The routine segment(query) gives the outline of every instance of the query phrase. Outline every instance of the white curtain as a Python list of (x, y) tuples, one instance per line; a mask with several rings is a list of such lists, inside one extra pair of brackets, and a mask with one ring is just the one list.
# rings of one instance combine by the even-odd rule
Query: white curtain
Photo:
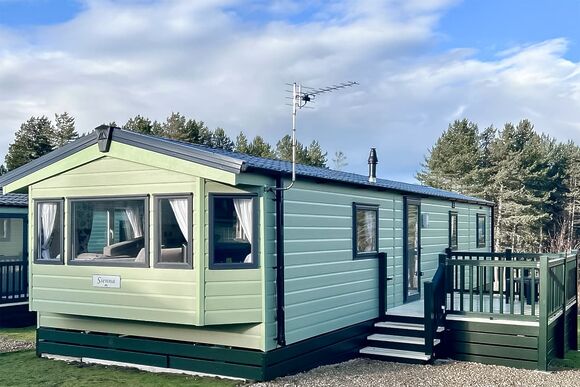
[(189, 242), (188, 214), (188, 200), (184, 198), (174, 199), (168, 199), (174, 214), (179, 226), (181, 232), (185, 240)]
[[(241, 225), (245, 235), (249, 243), (251, 244), (253, 240), (253, 205), (252, 207), (253, 199), (233, 199), (233, 201), (238, 221)], [(249, 253), (244, 260), (244, 263), (252, 263), (252, 252)]]
[(140, 214), (139, 208), (136, 206), (130, 206), (125, 209), (126, 214), (129, 221), (132, 229), (134, 238), (138, 238), (143, 236), (143, 229)]
[(50, 252), (50, 244), (54, 229), (58, 206), (56, 203), (41, 203), (39, 206), (41, 225), (41, 230), (40, 234), (41, 242), (41, 259), (52, 259)]

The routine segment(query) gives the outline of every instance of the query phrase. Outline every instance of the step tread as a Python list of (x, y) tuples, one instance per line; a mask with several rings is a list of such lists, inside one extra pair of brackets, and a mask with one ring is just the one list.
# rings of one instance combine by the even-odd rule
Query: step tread
[(420, 352), (402, 350), (382, 348), (372, 347), (363, 347), (359, 352), (362, 354), (388, 357), (410, 359), (428, 361), (430, 360), (430, 356)]
[[(403, 336), (397, 335), (373, 334), (372, 334), (366, 338), (370, 340), (389, 342), (405, 343), (410, 344), (416, 344), (421, 345), (425, 344), (425, 339), (422, 337)], [(434, 345), (438, 345), (440, 341), (439, 339), (434, 339)]]
[[(375, 323), (375, 327), (382, 328), (388, 328), (403, 329), (415, 331), (424, 331), (424, 325), (422, 324), (409, 323), (395, 322), (384, 321)], [(440, 325), (437, 329), (438, 334), (439, 333), (444, 331), (444, 327)]]

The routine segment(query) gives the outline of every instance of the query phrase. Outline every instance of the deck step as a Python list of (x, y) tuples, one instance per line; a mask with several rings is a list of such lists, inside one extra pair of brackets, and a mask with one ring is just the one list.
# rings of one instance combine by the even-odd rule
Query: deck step
[[(372, 341), (377, 341), (399, 343), (407, 344), (424, 345), (426, 340), (422, 337), (405, 336), (391, 335), (381, 334), (375, 333), (367, 337), (367, 340)], [(434, 340), (434, 345), (438, 345), (440, 342), (439, 338)]]
[[(399, 329), (413, 331), (419, 331), (423, 332), (425, 329), (424, 324), (408, 323), (384, 321), (375, 323), (375, 327), (389, 329), (387, 328), (395, 329)], [(444, 327), (440, 326), (437, 329), (437, 333), (440, 333), (444, 331)]]
[(369, 346), (360, 349), (360, 354), (383, 360), (393, 361), (398, 362), (404, 362), (425, 363), (431, 360), (430, 356), (420, 352), (384, 348), (380, 348)]

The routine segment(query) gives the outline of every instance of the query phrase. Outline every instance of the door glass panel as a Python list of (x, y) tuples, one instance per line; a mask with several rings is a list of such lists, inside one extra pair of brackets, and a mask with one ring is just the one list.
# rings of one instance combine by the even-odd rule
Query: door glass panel
[(408, 205), (407, 217), (408, 215), (407, 224), (408, 228), (407, 237), (407, 269), (408, 273), (407, 290), (407, 297), (415, 296), (419, 294), (419, 223), (418, 219), (419, 215), (419, 207), (416, 205)]
[(0, 262), (5, 261), (19, 261), (23, 260), (24, 234), (24, 220), (21, 218), (0, 218)]

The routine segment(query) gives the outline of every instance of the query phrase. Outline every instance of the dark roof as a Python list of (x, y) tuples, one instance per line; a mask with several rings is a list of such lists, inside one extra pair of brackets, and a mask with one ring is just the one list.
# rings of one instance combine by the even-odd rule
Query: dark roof
[[(112, 132), (112, 140), (134, 146), (238, 174), (245, 172), (252, 172), (273, 175), (290, 175), (292, 170), (291, 162), (258, 157), (236, 152), (212, 148), (201, 145), (182, 142), (159, 137), (140, 134), (116, 128)], [(296, 168), (296, 175), (314, 179), (375, 189), (391, 190), (406, 194), (434, 197), (486, 205), (494, 204), (485, 200), (452, 192), (421, 185), (406, 183), (383, 179), (377, 179), (377, 183), (370, 183), (367, 176), (329, 169), (298, 164)], [(97, 135), (93, 132), (46, 155), (0, 177), (0, 187), (15, 181), (48, 165), (94, 144), (98, 141)]]
[(3, 194), (0, 188), (0, 206), (17, 207), (28, 207), (28, 194), (19, 194), (13, 193)]
[[(377, 179), (377, 183), (369, 183), (368, 176), (318, 167), (296, 164), (296, 175), (318, 179), (350, 184), (372, 188), (381, 188), (406, 193), (463, 201), (479, 203), (487, 205), (492, 205), (493, 203), (479, 198), (468, 196), (453, 192), (422, 185), (401, 182), (384, 179)], [(164, 138), (151, 136), (146, 136), (170, 144), (179, 144), (199, 151), (221, 155), (226, 157), (243, 161), (245, 164), (246, 171), (267, 172), (280, 173), (290, 175), (292, 170), (292, 163), (288, 161), (258, 157), (242, 153), (215, 148), (197, 144), (192, 144)]]

